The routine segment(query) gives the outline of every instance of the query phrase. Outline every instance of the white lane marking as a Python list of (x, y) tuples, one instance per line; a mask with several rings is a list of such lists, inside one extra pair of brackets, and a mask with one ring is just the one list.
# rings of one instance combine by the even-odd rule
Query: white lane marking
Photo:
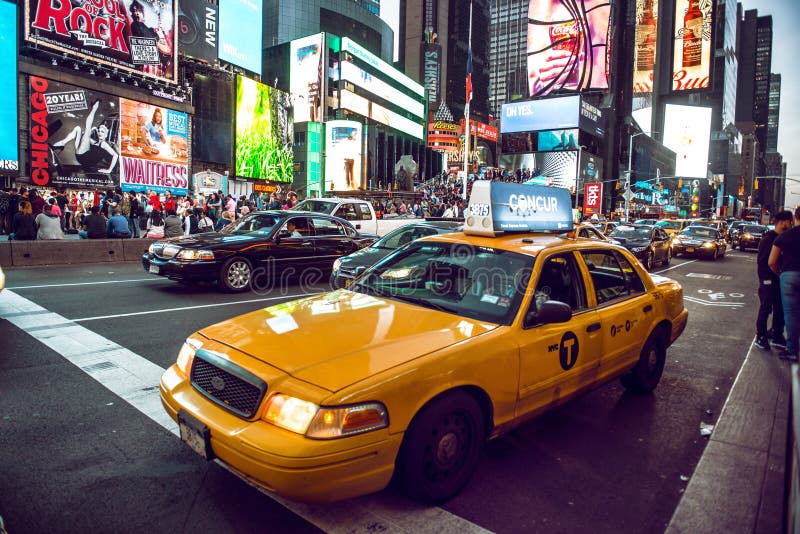
[[(174, 435), (179, 436), (177, 424), (168, 416), (161, 405), (158, 384), (164, 369), (141, 356), (58, 314), (52, 312), (9, 290), (0, 291), (0, 317), (7, 320), (75, 365), (105, 387)], [(261, 489), (262, 493), (324, 531), (336, 534), (356, 532), (408, 533), (427, 532), (457, 532), (461, 534), (484, 534), (490, 531), (437, 507), (427, 507), (403, 500), (394, 499), (390, 494), (380, 493), (331, 505), (309, 505), (287, 501)]]
[(144, 315), (189, 310), (212, 307), (217, 307), (268, 301), (284, 298), (298, 298), (320, 294), (318, 293), (302, 293), (300, 294), (286, 295), (256, 299), (200, 305), (196, 305), (173, 308), (148, 310), (144, 311), (110, 315), (72, 319), (73, 322), (84, 322), (105, 319), (109, 319)]
[(12, 290), (35, 289), (45, 288), (62, 287), (83, 286), (90, 285), (113, 284), (136, 282), (158, 281), (167, 282), (172, 282), (164, 278), (149, 277), (151, 278), (120, 280), (87, 282), (79, 283), (57, 284), (40, 285), (20, 286), (7, 287), (6, 289)]
[(726, 307), (730, 307), (735, 308), (742, 307), (745, 303), (737, 302), (715, 302), (684, 295), (684, 301), (688, 301), (709, 306)]
[(692, 260), (686, 261), (686, 262), (674, 265), (671, 267), (666, 268), (659, 271), (657, 271), (653, 274), (659, 274), (680, 267), (693, 263), (699, 260), (695, 259)]

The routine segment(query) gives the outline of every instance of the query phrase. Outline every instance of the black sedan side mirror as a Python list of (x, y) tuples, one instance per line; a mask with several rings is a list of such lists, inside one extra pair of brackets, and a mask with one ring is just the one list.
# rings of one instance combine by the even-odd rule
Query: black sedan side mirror
[(568, 304), (558, 301), (548, 300), (540, 305), (538, 311), (527, 313), (522, 327), (526, 328), (538, 324), (551, 324), (568, 322), (572, 316), (572, 309)]

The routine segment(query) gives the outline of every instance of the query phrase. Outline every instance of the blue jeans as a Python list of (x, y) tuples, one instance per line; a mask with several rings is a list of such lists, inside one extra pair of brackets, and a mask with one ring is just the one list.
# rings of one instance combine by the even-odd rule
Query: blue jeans
[(798, 344), (800, 339), (800, 271), (786, 271), (781, 273), (780, 278), (780, 283), (783, 305), (785, 325), (787, 333), (786, 351), (791, 354), (798, 355), (800, 348)]

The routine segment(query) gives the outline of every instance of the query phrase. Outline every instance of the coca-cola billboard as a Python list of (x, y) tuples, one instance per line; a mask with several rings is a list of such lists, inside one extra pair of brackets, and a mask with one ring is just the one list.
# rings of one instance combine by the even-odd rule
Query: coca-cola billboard
[(25, 39), (30, 42), (68, 54), (78, 58), (166, 81), (175, 82), (177, 69), (177, 53), (175, 43), (177, 12), (176, 0), (25, 0)]
[(673, 91), (707, 89), (710, 85), (709, 81), (712, 50), (712, 32), (713, 0), (676, 0), (676, 7), (673, 36), (673, 80), (672, 87)]
[(658, 17), (659, 0), (636, 0), (636, 20), (635, 41), (633, 65), (633, 94), (651, 93), (653, 86), (653, 77), (654, 65), (657, 51)]

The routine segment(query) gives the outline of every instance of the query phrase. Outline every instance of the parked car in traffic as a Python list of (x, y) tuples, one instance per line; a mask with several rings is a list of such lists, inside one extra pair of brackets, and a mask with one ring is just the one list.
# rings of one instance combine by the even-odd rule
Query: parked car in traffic
[(613, 231), (620, 223), (617, 221), (601, 221), (593, 223), (594, 225), (599, 231), (605, 235), (607, 235)]
[(368, 267), (382, 259), (395, 250), (424, 236), (461, 231), (464, 223), (452, 221), (421, 221), (405, 225), (387, 234), (370, 245), (334, 261), (333, 268), (330, 279), (331, 286), (335, 289), (346, 287), (362, 272)]
[(764, 234), (768, 230), (766, 226), (758, 224), (745, 224), (740, 227), (738, 233), (736, 246), (743, 251), (749, 248), (755, 248), (757, 249)]
[(690, 224), (690, 219), (662, 219), (657, 222), (656, 225), (663, 229), (667, 234), (671, 236), (679, 233), (686, 227)]
[(615, 239), (623, 246), (632, 252), (648, 271), (657, 263), (668, 265), (672, 256), (670, 237), (663, 229), (655, 225), (635, 225), (619, 225), (608, 237)]
[(577, 225), (573, 231), (576, 237), (580, 237), (585, 238), (598, 240), (614, 244), (620, 244), (618, 241), (600, 231), (594, 224), (582, 223)]
[(725, 237), (733, 249), (738, 245), (738, 238), (740, 233), (741, 227), (747, 224), (753, 224), (749, 222), (742, 220), (736, 220), (729, 222)]
[(715, 260), (721, 257), (724, 258), (727, 250), (727, 244), (720, 231), (715, 228), (705, 226), (691, 225), (672, 238), (672, 251), (674, 256), (685, 255), (693, 255)]
[(374, 242), (378, 236), (360, 234), (349, 222), (329, 215), (288, 211), (263, 211), (249, 214), (219, 232), (202, 233), (189, 236), (162, 240), (153, 243), (142, 257), (143, 269), (149, 273), (184, 282), (217, 282), (221, 289), (233, 292), (245, 291), (251, 288), (255, 278), (259, 277), (262, 284), (272, 283), (275, 274), (298, 275), (308, 269), (316, 269), (320, 277), (330, 271), (335, 260), (342, 256), (348, 255)]

